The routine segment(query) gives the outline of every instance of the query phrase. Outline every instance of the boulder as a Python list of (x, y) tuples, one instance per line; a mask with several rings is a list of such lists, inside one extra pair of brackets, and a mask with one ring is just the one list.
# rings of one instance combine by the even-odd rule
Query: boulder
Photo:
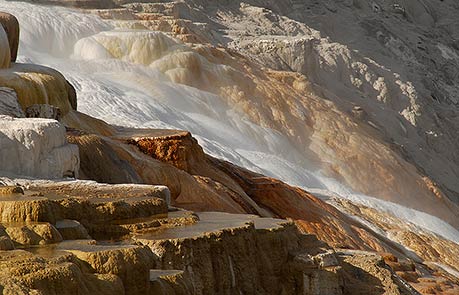
[(0, 236), (0, 249), (1, 251), (8, 250), (13, 250), (15, 248), (12, 240), (7, 236)]
[(109, 274), (118, 276), (123, 282), (126, 294), (144, 294), (149, 288), (149, 271), (153, 266), (154, 256), (150, 249), (144, 246), (124, 245), (99, 245), (86, 241), (67, 241), (60, 244), (59, 248), (69, 252), (76, 256), (79, 260), (86, 262), (90, 269), (96, 273), (103, 274)]

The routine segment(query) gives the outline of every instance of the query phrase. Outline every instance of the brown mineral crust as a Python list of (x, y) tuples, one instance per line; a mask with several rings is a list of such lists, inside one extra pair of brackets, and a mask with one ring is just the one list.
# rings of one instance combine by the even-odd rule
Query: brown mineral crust
[(16, 61), (19, 43), (19, 31), (20, 33), (19, 23), (17, 19), (14, 15), (4, 12), (0, 12), (0, 23), (3, 27), (7, 35), (11, 54), (11, 62), (15, 62)]

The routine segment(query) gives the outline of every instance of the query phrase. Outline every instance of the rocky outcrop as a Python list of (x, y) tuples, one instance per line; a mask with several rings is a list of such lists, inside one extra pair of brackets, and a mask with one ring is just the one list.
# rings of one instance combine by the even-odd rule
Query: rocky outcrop
[(65, 138), (65, 127), (57, 122), (52, 120), (40, 119), (16, 119), (9, 117), (2, 117), (0, 120), (0, 144), (2, 151), (0, 155), (2, 164), (1, 171), (11, 174), (47, 178), (61, 178), (67, 176), (77, 176), (79, 165), (79, 158), (77, 146), (69, 145)]
[(79, 222), (75, 220), (64, 219), (62, 220), (57, 221), (55, 226), (61, 235), (63, 239), (68, 240), (72, 240), (89, 239), (90, 237), (86, 228)]
[(0, 276), (0, 283), (5, 294), (19, 294), (23, 295), (40, 292), (42, 294), (109, 294), (123, 294), (124, 290), (123, 285), (119, 277), (112, 275), (105, 275), (83, 272), (71, 255), (69, 254), (47, 259), (22, 250), (15, 250), (2, 254), (0, 261), (3, 271)]
[[(339, 259), (342, 261), (343, 269), (345, 276), (346, 289), (345, 294), (401, 294), (409, 295), (414, 294), (419, 294), (416, 290), (397, 277), (394, 273), (386, 264), (381, 256), (371, 253), (359, 252), (361, 253), (355, 252), (351, 256), (352, 251), (345, 251), (340, 253)], [(361, 273), (358, 279), (353, 278), (356, 272)]]
[[(220, 196), (228, 195), (242, 207), (245, 213), (252, 213), (256, 212), (269, 216), (276, 216), (295, 220), (300, 229), (308, 233), (314, 233), (321, 239), (337, 247), (383, 251), (400, 251), (392, 243), (380, 239), (368, 228), (346, 216), (335, 208), (303, 190), (288, 185), (278, 180), (261, 175), (206, 155), (193, 137), (188, 133), (178, 132), (165, 134), (157, 133), (157, 136), (150, 136), (146, 133), (137, 132), (132, 138), (120, 137), (128, 143), (137, 146), (139, 150), (153, 158), (172, 165), (194, 176), (201, 184), (216, 190)], [(173, 204), (192, 210), (204, 211), (209, 210), (221, 210), (221, 205), (214, 205), (210, 200), (196, 199), (196, 196), (178, 195), (173, 194)], [(258, 207), (257, 212), (252, 210)]]
[[(453, 294), (458, 291), (458, 286), (454, 284), (450, 285), (444, 282), (451, 278), (451, 272), (453, 277), (459, 267), (456, 253), (459, 249), (458, 244), (448, 239), (418, 227), (406, 220), (402, 220), (389, 213), (382, 212), (350, 201), (334, 199), (334, 204), (343, 211), (362, 219), (385, 232), (390, 239), (404, 246), (408, 251), (406, 254), (407, 258), (399, 259), (395, 256), (391, 255), (383, 255), (387, 264), (401, 277), (405, 279), (417, 290), (423, 294)], [(423, 276), (423, 271), (426, 267), (430, 268), (439, 273), (439, 277), (430, 279)]]
[[(302, 288), (313, 289), (318, 294), (326, 294), (332, 290), (337, 291), (333, 294), (341, 294), (340, 280), (336, 269), (332, 269), (330, 265), (319, 270), (319, 266), (315, 264), (308, 266), (315, 270), (315, 276), (320, 277), (318, 286), (299, 275), (307, 268), (296, 261), (295, 269), (292, 258), (301, 248), (301, 237), (297, 233), (293, 224), (286, 224), (280, 220), (257, 218), (250, 222), (247, 215), (235, 215), (220, 213), (199, 213), (199, 222), (189, 227), (189, 231), (184, 231), (180, 228), (175, 228), (163, 233), (147, 233), (143, 235), (135, 236), (135, 240), (150, 247), (158, 257), (158, 266), (168, 269), (183, 270), (185, 279), (189, 275), (191, 290), (193, 294), (205, 294), (219, 292), (258, 294), (270, 294), (275, 293), (298, 294), (302, 293)], [(323, 284), (327, 278), (327, 284)], [(176, 292), (170, 294), (181, 294)]]
[[(303, 288), (315, 290), (317, 294), (326, 294), (332, 289), (341, 295), (342, 282), (336, 260), (324, 260), (323, 250), (310, 243), (311, 239), (298, 233), (293, 223), (285, 221), (248, 215), (236, 215), (224, 213), (202, 213), (192, 216), (185, 212), (169, 211), (153, 195), (166, 197), (163, 189), (150, 186), (122, 185), (100, 185), (88, 182), (68, 182), (58, 183), (15, 179), (27, 187), (22, 198), (0, 199), (0, 204), (14, 203), (16, 222), (2, 229), (2, 249), (9, 249), (14, 246), (27, 249), (32, 252), (13, 250), (2, 257), (3, 272), (0, 281), (3, 289), (26, 294), (36, 290), (44, 294), (74, 294), (74, 288), (80, 288), (83, 294), (106, 287), (103, 294), (156, 294), (168, 289), (170, 294), (204, 294), (217, 292), (271, 294), (273, 290), (286, 292), (290, 294), (303, 294)], [(108, 208), (115, 198), (128, 200), (138, 199), (140, 195), (157, 201), (157, 211), (147, 211), (150, 205), (144, 201), (136, 204), (136, 210), (131, 215), (125, 207), (120, 215), (117, 208)], [(38, 198), (48, 201), (50, 213), (39, 215), (40, 223), (29, 222), (36, 218), (30, 213), (28, 222), (21, 224), (21, 208), (36, 208), (25, 211), (38, 212), (35, 204)], [(93, 204), (104, 204), (107, 209), (92, 211), (90, 204), (80, 210), (74, 205), (68, 210), (57, 207), (80, 202), (82, 198)], [(122, 238), (123, 242), (100, 243), (79, 235), (86, 233), (83, 224), (92, 236), (104, 231), (104, 239)], [(173, 269), (181, 274), (178, 282), (168, 281), (164, 274)], [(299, 253), (317, 256), (317, 262), (294, 259)], [(304, 271), (317, 280), (305, 280), (302, 275)], [(112, 230), (116, 227), (125, 228), (122, 236)], [(74, 220), (60, 220), (69, 217), (58, 214), (70, 214)], [(62, 284), (67, 284), (70, 279), (73, 283), (65, 289)], [(2, 207), (0, 211), (5, 215), (9, 211)], [(79, 237), (85, 240), (61, 240)], [(33, 197), (38, 191), (40, 197)], [(36, 245), (41, 247), (29, 248)]]
[[(141, 183), (142, 181), (140, 177), (137, 173), (127, 161), (121, 159), (117, 156), (116, 151), (110, 144), (99, 137), (95, 135), (83, 133), (75, 131), (70, 133), (68, 137), (69, 142), (78, 145), (80, 153), (80, 159), (87, 165), (81, 165), (79, 176), (83, 179), (92, 179), (102, 183)], [(94, 153), (94, 151), (101, 151), (98, 153)]]

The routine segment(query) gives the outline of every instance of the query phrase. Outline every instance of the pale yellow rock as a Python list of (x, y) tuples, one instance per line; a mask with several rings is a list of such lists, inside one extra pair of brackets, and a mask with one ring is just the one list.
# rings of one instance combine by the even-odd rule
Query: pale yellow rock
[(53, 223), (56, 221), (53, 208), (54, 206), (52, 202), (44, 198), (37, 197), (33, 198), (15, 197), (14, 199), (10, 199), (6, 200), (3, 197), (0, 201), (0, 221), (4, 223), (21, 222), (44, 221)]
[(124, 294), (123, 284), (117, 276), (96, 274), (84, 272), (79, 265), (73, 262), (77, 258), (68, 254), (59, 255), (54, 258), (47, 258), (36, 256), (29, 252), (20, 250), (16, 250), (0, 253), (0, 266), (2, 270), (0, 274), (0, 285), (2, 289), (2, 293), (11, 295), (22, 294), (27, 295), (73, 295), (77, 294), (86, 295), (100, 294), (105, 295), (113, 295)]
[(52, 225), (48, 223), (44, 223), (40, 224), (33, 224), (14, 226), (7, 226), (5, 230), (8, 235), (14, 243), (22, 246), (31, 245), (41, 245), (55, 243), (62, 241), (62, 237), (58, 230)]
[[(73, 89), (68, 83), (63, 75), (54, 69), (38, 65), (13, 63), (10, 68), (0, 71), (0, 85), (11, 88), (15, 90), (22, 108), (24, 109), (33, 104), (49, 104), (57, 107), (61, 110), (61, 114), (64, 115), (74, 108), (76, 108), (76, 104)], [(1, 29), (0, 31), (0, 41), (1, 39)]]
[(150, 249), (144, 246), (123, 245), (115, 246), (89, 245), (85, 243), (76, 244), (71, 242), (64, 242), (60, 247), (73, 254), (81, 260), (87, 263), (96, 273), (107, 274), (111, 274), (120, 277), (124, 285), (126, 294), (141, 294), (149, 289), (149, 271), (153, 266), (154, 260), (154, 256)]

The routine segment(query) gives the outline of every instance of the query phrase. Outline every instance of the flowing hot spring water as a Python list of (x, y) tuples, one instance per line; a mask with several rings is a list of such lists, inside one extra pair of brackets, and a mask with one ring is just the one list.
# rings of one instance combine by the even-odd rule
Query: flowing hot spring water
[[(326, 177), (312, 164), (314, 160), (297, 151), (281, 133), (258, 125), (250, 121), (245, 114), (237, 111), (220, 96), (171, 81), (170, 75), (181, 75), (180, 66), (173, 73), (161, 71), (165, 65), (177, 63), (181, 54), (194, 54), (186, 45), (160, 32), (117, 29), (113, 22), (101, 19), (97, 16), (66, 8), (34, 5), (27, 3), (0, 1), (0, 10), (12, 13), (19, 19), (21, 30), (19, 62), (32, 63), (46, 65), (60, 70), (74, 86), (78, 96), (78, 110), (112, 124), (140, 128), (166, 128), (190, 130), (207, 153), (260, 173), (280, 179), (290, 184), (302, 187), (324, 198), (333, 197), (346, 198), (360, 204), (386, 212), (453, 241), (459, 242), (459, 232), (441, 219), (400, 205), (356, 193), (333, 179)], [(213, 65), (206, 70), (217, 75), (227, 70), (226, 66)]]

